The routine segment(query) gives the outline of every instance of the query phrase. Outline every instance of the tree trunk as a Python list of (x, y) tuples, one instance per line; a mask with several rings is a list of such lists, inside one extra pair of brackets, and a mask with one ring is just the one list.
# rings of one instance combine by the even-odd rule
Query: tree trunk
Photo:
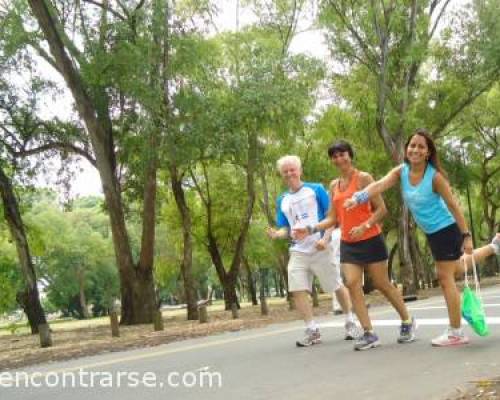
[(277, 275), (276, 271), (273, 271), (273, 278), (275, 289), (276, 297), (278, 296), (279, 290), (279, 284)]
[(246, 273), (248, 290), (248, 296), (253, 305), (258, 305), (256, 290), (255, 283), (252, 272), (250, 266), (246, 257), (244, 257), (243, 260), (243, 265)]
[(24, 289), (17, 294), (17, 301), (23, 309), (28, 319), (32, 334), (39, 334), (39, 325), (43, 324), (47, 324), (46, 317), (40, 301), (36, 275), (33, 263), (31, 256), (28, 242), (17, 200), (10, 180), (0, 165), (0, 192), (3, 202), (4, 216), (8, 226), (12, 238), (15, 243), (20, 267), (24, 282)]
[(236, 290), (236, 279), (231, 273), (227, 273), (225, 277), (223, 284), (224, 290), (224, 294), (225, 310), (232, 310), (234, 304), (239, 310), (240, 306)]
[(224, 295), (226, 310), (231, 310), (231, 306), (232, 302), (239, 305), (235, 289), (236, 281), (244, 254), (244, 248), (248, 233), (256, 196), (255, 191), (255, 175), (257, 164), (257, 148), (258, 142), (257, 134), (250, 132), (247, 138), (247, 149), (246, 182), (247, 196), (245, 213), (240, 224), (240, 231), (234, 247), (233, 255), (229, 272), (226, 272), (219, 248), (216, 236), (214, 235), (212, 223), (212, 204), (208, 187), (208, 178), (206, 168), (204, 170), (207, 189), (205, 195), (197, 183), (194, 177), (196, 188), (206, 208), (207, 214), (207, 230), (208, 250), (220, 281), (224, 289)]
[(311, 292), (313, 307), (315, 308), (319, 307), (319, 301), (318, 290), (316, 285), (313, 281), (312, 290), (312, 294)]
[(415, 230), (416, 228), (414, 224), (412, 224), (410, 235), (410, 249), (412, 257), (414, 261), (414, 280), (416, 289), (422, 289), (425, 282), (425, 274), (424, 267), (418, 241)]
[(183, 277), (184, 289), (187, 306), (187, 320), (199, 320), (196, 293), (195, 282), (192, 271), (192, 255), (193, 251), (192, 230), (192, 224), (190, 212), (185, 196), (184, 190), (182, 186), (182, 176), (180, 176), (175, 164), (171, 163), (169, 167), (171, 181), (171, 185), (177, 207), (181, 217), (183, 233), (183, 256), (181, 264), (181, 272)]
[(259, 297), (261, 298), (265, 298), (266, 296), (265, 290), (266, 274), (266, 270), (262, 268), (260, 268), (259, 271), (259, 284)]
[(282, 271), (278, 271), (279, 275), (280, 287), (279, 296), (282, 298), (286, 297), (285, 296), (285, 287), (286, 277), (283, 276), (281, 272)]
[(126, 325), (152, 322), (153, 310), (157, 307), (154, 286), (152, 263), (154, 240), (154, 222), (155, 182), (155, 169), (148, 169), (145, 187), (145, 198), (143, 222), (143, 231), (148, 233), (142, 238), (141, 259), (137, 267), (134, 263), (126, 226), (120, 187), (116, 172), (116, 159), (111, 120), (109, 116), (107, 96), (105, 90), (95, 90), (101, 97), (98, 104), (105, 104), (107, 107), (98, 107), (90, 95), (77, 68), (68, 55), (68, 51), (57, 29), (56, 16), (52, 16), (45, 1), (29, 0), (30, 6), (43, 32), (58, 68), (73, 96), (79, 114), (86, 126), (95, 156), (97, 168), (100, 176), (107, 208), (109, 214), (116, 260), (120, 279), (121, 301), (122, 306), (121, 323)]
[(413, 271), (413, 265), (410, 248), (410, 217), (408, 208), (402, 203), (401, 217), (398, 224), (398, 233), (399, 243), (398, 247), (400, 264), (400, 271), (403, 288), (403, 295), (409, 295), (416, 294), (416, 288)]
[[(398, 251), (400, 263), (400, 271), (403, 288), (403, 295), (414, 295), (417, 291), (415, 276), (415, 264), (412, 252), (412, 241), (417, 240), (411, 236), (415, 235), (415, 230), (412, 229), (409, 210), (407, 206), (405, 205), (401, 194), (399, 195), (400, 199), (401, 209), (400, 218), (398, 222)], [(404, 144), (402, 135), (401, 134), (397, 136), (396, 147), (397, 151), (396, 160), (400, 165), (404, 160)]]
[(393, 264), (394, 258), (398, 249), (398, 243), (396, 242), (391, 249), (389, 254), (388, 265), (388, 272), (389, 280), (392, 282), (397, 282), (397, 280), (394, 276), (393, 269)]
[(79, 285), (79, 301), (83, 319), (89, 319), (90, 317), (88, 310), (85, 293), (85, 272), (81, 266), (77, 270), (77, 277)]
[(18, 303), (23, 310), (28, 320), (30, 328), (31, 334), (39, 334), (39, 326), (47, 323), (46, 320), (45, 313), (41, 304), (39, 297), (38, 289), (34, 290), (30, 290), (26, 286), (23, 291), (19, 291), (16, 295), (16, 299)]

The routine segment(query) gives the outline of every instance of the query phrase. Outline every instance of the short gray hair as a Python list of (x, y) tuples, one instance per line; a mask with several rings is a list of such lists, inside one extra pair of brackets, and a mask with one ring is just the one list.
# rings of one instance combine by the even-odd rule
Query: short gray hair
[(292, 164), (296, 165), (300, 170), (302, 166), (301, 161), (299, 157), (295, 155), (286, 155), (277, 160), (276, 165), (279, 172), (281, 172), (282, 168), (285, 164)]

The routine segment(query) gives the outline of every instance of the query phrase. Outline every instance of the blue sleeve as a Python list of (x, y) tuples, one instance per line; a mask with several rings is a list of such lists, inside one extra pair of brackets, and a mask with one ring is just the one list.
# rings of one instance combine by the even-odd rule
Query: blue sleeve
[(330, 201), (329, 196), (327, 192), (324, 188), (322, 184), (318, 184), (316, 188), (317, 201), (318, 201), (319, 208), (320, 220), (326, 217), (327, 214), (330, 206)]
[(286, 228), (290, 228), (290, 226), (288, 220), (282, 211), (281, 206), (282, 201), (284, 196), (280, 196), (277, 201), (276, 208), (276, 221), (277, 227), (281, 228), (286, 227)]

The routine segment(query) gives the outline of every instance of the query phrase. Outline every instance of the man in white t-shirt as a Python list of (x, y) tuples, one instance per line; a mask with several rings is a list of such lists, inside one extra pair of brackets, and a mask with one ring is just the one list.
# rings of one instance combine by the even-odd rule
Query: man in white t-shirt
[(314, 276), (317, 277), (324, 291), (334, 293), (338, 288), (333, 262), (332, 247), (323, 245), (321, 232), (315, 232), (301, 240), (295, 240), (291, 236), (292, 228), (299, 226), (313, 226), (326, 216), (330, 203), (328, 194), (321, 184), (302, 182), (301, 177), (302, 172), (300, 159), (296, 156), (286, 156), (278, 159), (277, 166), (281, 175), (289, 190), (278, 197), (277, 205), (277, 229), (269, 228), (268, 235), (273, 239), (292, 239), (288, 269), (288, 280), (289, 290), (292, 294), (297, 309), (303, 318), (306, 325), (306, 334), (304, 338), (296, 342), (297, 346), (303, 347), (321, 343), (319, 328), (313, 318), (312, 307), (309, 300), (309, 294), (311, 293)]

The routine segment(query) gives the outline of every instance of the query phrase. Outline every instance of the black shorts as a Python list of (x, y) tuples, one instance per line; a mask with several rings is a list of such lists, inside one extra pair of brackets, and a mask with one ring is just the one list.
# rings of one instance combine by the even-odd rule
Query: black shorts
[(379, 234), (377, 236), (357, 242), (346, 242), (341, 240), (340, 249), (340, 259), (341, 263), (346, 263), (350, 264), (363, 265), (384, 261), (388, 259), (388, 254), (383, 235)]
[(433, 257), (435, 261), (451, 261), (458, 260), (463, 254), (462, 248), (463, 242), (463, 238), (460, 230), (457, 224), (455, 223), (431, 234), (426, 234), (429, 246), (430, 246)]

